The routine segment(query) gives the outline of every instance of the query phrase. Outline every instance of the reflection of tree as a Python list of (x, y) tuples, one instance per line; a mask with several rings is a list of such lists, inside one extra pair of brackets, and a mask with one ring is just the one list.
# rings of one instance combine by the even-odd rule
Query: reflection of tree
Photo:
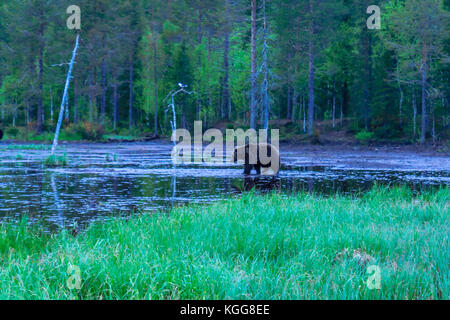
[[(308, 191), (311, 194), (313, 194), (314, 190), (314, 182), (313, 178), (309, 177), (307, 181)], [(314, 172), (314, 167), (309, 167), (308, 166), (307, 171)]]
[(174, 165), (174, 170), (172, 178), (172, 182), (173, 188), (171, 204), (173, 208), (174, 205), (176, 192), (176, 166), (174, 163), (173, 167)]
[(59, 223), (61, 228), (64, 228), (64, 219), (61, 204), (58, 194), (55, 181), (55, 174), (51, 174), (51, 184), (53, 192), (54, 197), (54, 201), (58, 212), (58, 217)]

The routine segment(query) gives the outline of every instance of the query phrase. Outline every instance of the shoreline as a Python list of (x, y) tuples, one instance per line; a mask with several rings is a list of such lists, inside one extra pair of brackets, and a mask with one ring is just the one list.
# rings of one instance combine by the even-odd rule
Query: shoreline
[[(301, 151), (318, 152), (322, 151), (365, 152), (394, 152), (432, 155), (441, 156), (450, 156), (450, 145), (439, 144), (437, 145), (422, 145), (415, 143), (406, 144), (386, 143), (360, 144), (362, 143), (337, 143), (329, 141), (321, 144), (313, 144), (306, 142), (293, 143), (284, 141), (280, 143), (280, 150), (293, 151)], [(131, 140), (87, 141), (89, 140), (65, 141), (59, 141), (58, 144), (67, 145), (98, 145), (131, 144), (159, 143), (169, 145), (173, 143), (168, 138), (162, 137), (145, 137), (141, 139)], [(16, 140), (1, 140), (0, 145), (51, 145), (51, 142)], [(205, 147), (209, 143), (204, 143)]]

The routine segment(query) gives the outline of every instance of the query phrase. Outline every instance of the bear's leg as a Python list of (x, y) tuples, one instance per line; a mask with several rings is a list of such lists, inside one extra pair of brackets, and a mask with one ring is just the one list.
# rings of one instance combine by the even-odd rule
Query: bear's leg
[(257, 174), (260, 175), (261, 173), (261, 166), (262, 165), (258, 164), (254, 166)]
[(248, 164), (245, 164), (244, 167), (244, 174), (246, 175), (250, 175), (252, 169), (252, 165)]

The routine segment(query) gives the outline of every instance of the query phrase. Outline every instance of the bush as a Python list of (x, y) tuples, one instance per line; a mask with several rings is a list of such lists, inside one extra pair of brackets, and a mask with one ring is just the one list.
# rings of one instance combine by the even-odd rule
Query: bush
[(5, 131), (8, 136), (12, 137), (16, 137), (19, 133), (19, 129), (16, 127), (10, 127), (5, 130)]
[(385, 124), (385, 125), (378, 127), (374, 130), (374, 135), (379, 139), (388, 139), (390, 140), (404, 136), (403, 135), (403, 131), (401, 126), (397, 124)]
[(68, 162), (66, 154), (62, 155), (64, 156), (51, 155), (46, 158), (44, 162), (45, 166), (51, 167), (66, 166)]
[(29, 121), (26, 125), (26, 131), (29, 132), (37, 132), (38, 127), (36, 122), (34, 121)]
[(352, 120), (354, 121), (351, 121), (348, 127), (347, 133), (351, 134), (355, 134), (359, 132), (360, 131), (360, 127), (358, 121), (356, 120)]
[(102, 139), (105, 132), (103, 126), (101, 125), (92, 123), (88, 121), (75, 125), (73, 124), (67, 128), (67, 132), (74, 136), (79, 135), (80, 135), (82, 139), (92, 141), (97, 141)]
[(374, 133), (363, 130), (364, 131), (360, 131), (357, 135), (356, 133), (356, 139), (360, 141), (361, 142), (366, 143), (374, 139)]

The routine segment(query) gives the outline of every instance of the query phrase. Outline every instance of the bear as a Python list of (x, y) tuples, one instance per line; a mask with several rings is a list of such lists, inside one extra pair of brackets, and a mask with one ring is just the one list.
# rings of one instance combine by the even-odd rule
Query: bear
[(2, 140), (3, 136), (3, 132), (0, 128), (0, 140)]
[(260, 143), (258, 144), (247, 144), (243, 146), (236, 147), (233, 152), (232, 162), (236, 163), (239, 161), (244, 161), (244, 174), (249, 175), (254, 167), (255, 171), (256, 169), (257, 174), (261, 174), (261, 168), (268, 169), (268, 168), (272, 169), (273, 173), (272, 175), (276, 175), (279, 173), (280, 165), (280, 157), (279, 150), (274, 146), (268, 143)]

